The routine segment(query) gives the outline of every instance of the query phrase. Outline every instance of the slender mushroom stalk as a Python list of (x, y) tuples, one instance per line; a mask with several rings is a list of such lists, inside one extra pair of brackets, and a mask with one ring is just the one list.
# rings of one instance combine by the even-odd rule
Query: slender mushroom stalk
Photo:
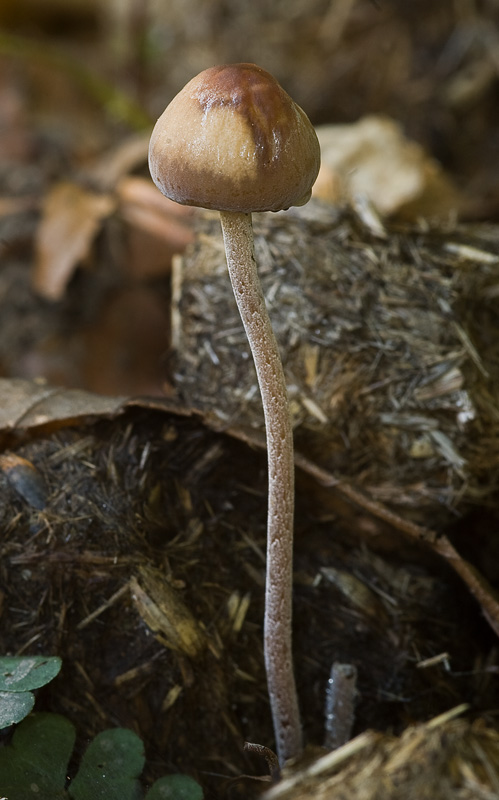
[(172, 101), (156, 124), (151, 138), (149, 160), (152, 178), (163, 194), (180, 203), (220, 210), (228, 267), (236, 300), (253, 356), (263, 403), (267, 439), (269, 482), (264, 650), (268, 687), (278, 754), (281, 763), (300, 754), (303, 745), (291, 650), (294, 484), (293, 439), (283, 368), (258, 276), (254, 253), (251, 211), (279, 211), (308, 202), (319, 169), (320, 153), (317, 138), (309, 120), (269, 73), (253, 64), (234, 64), (208, 69), (190, 81)]
[(263, 406), (266, 427), (268, 470), (267, 567), (264, 630), (264, 652), (268, 687), (279, 758), (283, 761), (300, 753), (302, 748), (299, 710), (293, 670), (291, 633), (292, 609), (292, 574), (294, 498), (294, 469), (293, 438), (284, 373), (278, 347), (267, 311), (254, 257), (253, 236), (251, 215), (238, 212), (220, 212), (229, 274), (236, 300), (254, 360)]

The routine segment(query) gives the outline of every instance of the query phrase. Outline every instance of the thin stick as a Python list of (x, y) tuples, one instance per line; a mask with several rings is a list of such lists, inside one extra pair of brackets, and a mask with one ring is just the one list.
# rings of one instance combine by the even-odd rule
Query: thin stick
[(128, 593), (130, 587), (128, 582), (121, 587), (107, 600), (77, 624), (76, 629), (80, 630), (86, 627), (124, 595)]
[[(295, 458), (295, 465), (315, 479), (319, 485), (333, 488), (345, 497), (374, 516), (388, 523), (395, 529), (407, 534), (432, 549), (447, 560), (454, 570), (459, 574), (479, 603), (488, 622), (499, 637), (499, 595), (477, 569), (462, 558), (445, 535), (439, 535), (437, 531), (417, 524), (402, 517), (388, 508), (384, 504), (369, 497), (364, 493), (297, 452)], [(254, 447), (264, 448), (264, 442), (258, 433), (235, 427), (231, 428), (224, 427), (224, 432)], [(21, 555), (11, 558), (18, 563), (24, 563)], [(215, 425), (215, 430), (221, 429)]]
[(280, 355), (267, 311), (255, 261), (251, 215), (237, 212), (220, 212), (229, 273), (236, 300), (253, 356), (264, 409), (267, 441), (269, 483), (267, 541), (267, 564), (264, 633), (264, 652), (268, 687), (278, 754), (280, 763), (299, 755), (302, 749), (302, 735), (292, 659), (291, 629), (292, 617), (292, 578), (294, 491), (294, 470), (293, 437), (289, 413), (286, 386)]

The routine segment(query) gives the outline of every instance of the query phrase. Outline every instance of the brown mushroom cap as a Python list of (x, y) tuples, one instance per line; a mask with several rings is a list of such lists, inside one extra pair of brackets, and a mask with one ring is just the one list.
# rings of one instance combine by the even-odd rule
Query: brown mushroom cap
[(150, 142), (149, 165), (153, 180), (163, 194), (179, 203), (224, 211), (248, 212), (259, 211), (276, 211), (307, 203), (320, 166), (320, 150), (315, 132), (307, 116), (267, 71), (253, 64), (230, 64), (207, 69), (191, 80), (173, 99), (155, 125)]

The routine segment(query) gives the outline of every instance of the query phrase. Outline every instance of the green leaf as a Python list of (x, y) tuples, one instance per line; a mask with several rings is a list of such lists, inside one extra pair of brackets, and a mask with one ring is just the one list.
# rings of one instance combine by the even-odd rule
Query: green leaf
[(100, 733), (90, 744), (83, 757), (79, 771), (69, 788), (69, 795), (76, 800), (139, 800), (142, 796), (140, 784), (137, 779), (143, 768), (145, 761), (143, 744), (140, 738), (130, 730), (117, 728)]
[[(124, 729), (112, 729), (99, 734), (89, 745), (82, 759), (79, 771), (66, 790), (67, 769), (75, 741), (75, 729), (71, 722), (64, 717), (53, 713), (34, 713), (22, 721), (15, 730), (11, 743), (0, 748), (0, 800), (92, 800), (140, 800), (143, 795), (138, 779), (145, 762), (143, 743), (134, 732)], [(170, 775), (157, 780), (147, 794), (146, 800), (203, 800), (202, 788), (190, 777), (183, 775)], [(6, 693), (7, 698), (15, 699), (31, 693)]]
[(0, 749), (0, 794), (10, 800), (63, 800), (67, 797), (65, 788), (67, 766), (74, 746), (75, 732), (73, 725), (66, 718), (56, 714), (46, 713), (35, 713), (23, 721), (15, 731), (11, 744)]
[(180, 774), (173, 774), (164, 777), (155, 782), (147, 794), (145, 800), (202, 800), (203, 796), (203, 792), (201, 786), (192, 778), (186, 775)]
[(27, 716), (34, 706), (34, 695), (30, 692), (6, 692), (0, 691), (0, 729), (8, 727), (13, 724), (19, 722)]
[(0, 691), (11, 692), (27, 691), (39, 688), (51, 681), (59, 672), (61, 668), (61, 659), (57, 657), (30, 656), (26, 657), (5, 657), (0, 657)]

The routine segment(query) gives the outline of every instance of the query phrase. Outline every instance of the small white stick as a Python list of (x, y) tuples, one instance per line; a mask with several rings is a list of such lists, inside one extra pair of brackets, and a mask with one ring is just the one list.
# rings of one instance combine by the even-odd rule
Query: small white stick
[(334, 662), (331, 669), (326, 689), (325, 720), (325, 747), (329, 750), (334, 750), (340, 747), (350, 740), (355, 717), (355, 705), (357, 694), (357, 669), (354, 665)]

